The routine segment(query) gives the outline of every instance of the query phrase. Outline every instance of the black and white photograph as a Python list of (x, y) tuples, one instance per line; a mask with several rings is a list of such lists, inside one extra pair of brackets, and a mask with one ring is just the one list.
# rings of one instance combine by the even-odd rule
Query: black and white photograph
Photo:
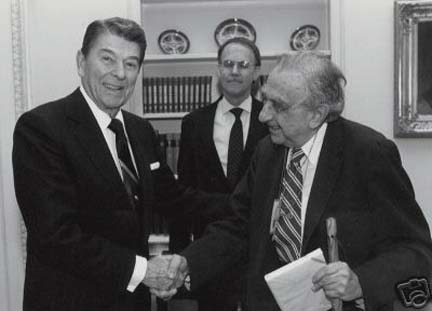
[(0, 2), (0, 55), (2, 60), (0, 98), (0, 311), (432, 311), (432, 26), (432, 0), (33, 0), (4, 0)]

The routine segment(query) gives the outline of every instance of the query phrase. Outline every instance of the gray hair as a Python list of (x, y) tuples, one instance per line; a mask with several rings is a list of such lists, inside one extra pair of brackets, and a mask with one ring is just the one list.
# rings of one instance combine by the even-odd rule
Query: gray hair
[(325, 55), (315, 52), (298, 52), (292, 55), (283, 54), (278, 63), (272, 72), (276, 73), (293, 72), (300, 74), (304, 79), (306, 85), (305, 87), (308, 93), (307, 99), (304, 104), (313, 109), (317, 108), (321, 105), (326, 105), (329, 109), (326, 121), (329, 122), (336, 120), (340, 115), (344, 108), (344, 87), (346, 84), (346, 80), (340, 69)]

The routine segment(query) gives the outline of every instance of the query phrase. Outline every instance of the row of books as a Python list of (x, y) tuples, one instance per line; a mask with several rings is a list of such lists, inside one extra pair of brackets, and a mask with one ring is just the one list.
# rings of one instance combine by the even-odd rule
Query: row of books
[(181, 112), (188, 112), (204, 106), (210, 104), (212, 99), (211, 93), (212, 89), (212, 76), (183, 76), (179, 77), (151, 77), (143, 79), (143, 109), (144, 113), (158, 113)]

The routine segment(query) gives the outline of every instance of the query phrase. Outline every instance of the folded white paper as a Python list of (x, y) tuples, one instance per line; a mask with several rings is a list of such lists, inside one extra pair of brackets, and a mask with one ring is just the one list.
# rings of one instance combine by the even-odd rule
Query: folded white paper
[(321, 268), (326, 264), (323, 254), (321, 249), (317, 249), (312, 252), (272, 272), (265, 275), (265, 279), (274, 297), (282, 311), (321, 311), (331, 309), (331, 304), (324, 294), (322, 289), (316, 292), (312, 292), (312, 276)]

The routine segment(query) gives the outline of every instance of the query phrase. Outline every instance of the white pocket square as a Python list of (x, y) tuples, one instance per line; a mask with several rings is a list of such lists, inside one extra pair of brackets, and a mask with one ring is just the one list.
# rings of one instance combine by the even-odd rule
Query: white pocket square
[(160, 166), (160, 162), (155, 162), (150, 164), (150, 168), (152, 171), (158, 169)]

